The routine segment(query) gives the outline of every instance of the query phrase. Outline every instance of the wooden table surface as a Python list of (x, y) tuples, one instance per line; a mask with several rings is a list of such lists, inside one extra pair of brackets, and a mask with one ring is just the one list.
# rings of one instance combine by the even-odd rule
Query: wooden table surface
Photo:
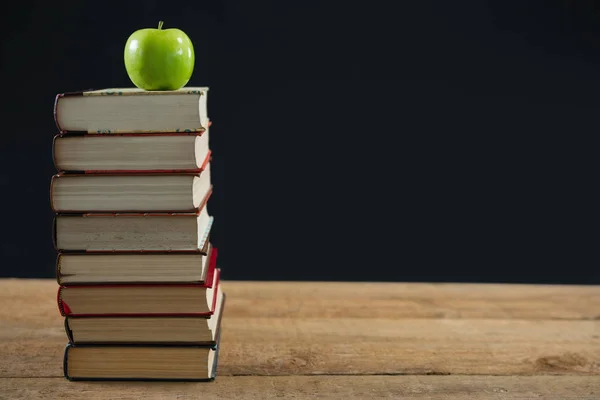
[(68, 382), (62, 376), (62, 359), (66, 338), (56, 303), (57, 283), (52, 280), (0, 279), (0, 399), (115, 399), (222, 398), (245, 399), (298, 398), (342, 399), (395, 398), (416, 399), (600, 399), (600, 286), (564, 286), (476, 284), (223, 282), (223, 287), (228, 296), (223, 322), (222, 345), (216, 382), (207, 383), (111, 383)]

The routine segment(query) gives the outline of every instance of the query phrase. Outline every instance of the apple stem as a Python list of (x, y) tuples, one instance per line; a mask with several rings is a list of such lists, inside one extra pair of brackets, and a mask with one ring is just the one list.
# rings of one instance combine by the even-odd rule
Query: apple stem
[(160, 30), (161, 30), (163, 25), (163, 21), (159, 21), (158, 28)]

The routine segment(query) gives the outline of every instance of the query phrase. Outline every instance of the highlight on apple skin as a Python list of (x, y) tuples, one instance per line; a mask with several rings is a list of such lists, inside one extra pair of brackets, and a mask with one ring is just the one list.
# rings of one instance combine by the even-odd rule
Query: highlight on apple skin
[(146, 28), (137, 30), (130, 35), (125, 45), (124, 56), (125, 68), (130, 79), (135, 86), (141, 89), (149, 91), (157, 91), (176, 90), (185, 86), (191, 77), (194, 69), (195, 61), (194, 47), (189, 37), (182, 31), (176, 28), (162, 29), (163, 21), (159, 21), (158, 28)]

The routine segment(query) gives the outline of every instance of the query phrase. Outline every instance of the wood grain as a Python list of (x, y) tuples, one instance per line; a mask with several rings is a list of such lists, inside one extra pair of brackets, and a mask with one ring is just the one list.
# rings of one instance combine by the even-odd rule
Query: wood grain
[(234, 282), (228, 284), (228, 292), (238, 300), (230, 308), (230, 316), (283, 317), (298, 317), (393, 318), (447, 318), (548, 319), (600, 319), (600, 286), (534, 285), (504, 284), (456, 284), (434, 283), (350, 283), (324, 282), (316, 283), (276, 282), (272, 283)]
[[(565, 374), (600, 375), (600, 321), (547, 321), (462, 319), (458, 320), (409, 319), (399, 321), (386, 319), (352, 319), (228, 318), (224, 317), (219, 369), (220, 375), (362, 374), (488, 374), (505, 375), (528, 374)], [(52, 327), (25, 330), (8, 326), (0, 329), (0, 352), (5, 360), (0, 365), (0, 377), (56, 377), (62, 375), (62, 353), (66, 340), (58, 317)]]
[(498, 400), (521, 399), (566, 400), (597, 400), (600, 396), (600, 379), (594, 378), (570, 376), (548, 377), (541, 376), (523, 377), (469, 376), (289, 376), (285, 377), (220, 377), (212, 383), (106, 383), (70, 382), (57, 378), (29, 380), (14, 378), (0, 379), (0, 399), (20, 400), (73, 399), (101, 400), (108, 399), (133, 400), (146, 399), (150, 400), (159, 399), (251, 399), (262, 400), (291, 398), (298, 399), (316, 398), (323, 399), (366, 399), (381, 398), (415, 400), (433, 399), (440, 400), (471, 400), (475, 399)]
[[(317, 390), (325, 398), (359, 398), (383, 396), (415, 398), (467, 398), (478, 391), (490, 398), (522, 398), (539, 393), (545, 398), (596, 398), (600, 376), (600, 286), (584, 286), (437, 284), (222, 282), (228, 297), (224, 318), (218, 380), (211, 386), (180, 386), (137, 384), (104, 384), (70, 383), (62, 378), (62, 358), (66, 339), (56, 303), (57, 283), (51, 280), (6, 280), (0, 280), (0, 400), (4, 391), (11, 398), (47, 398), (65, 389), (76, 397), (77, 390), (85, 390), (86, 396), (98, 387), (110, 398), (137, 398), (148, 395), (158, 398), (172, 387), (184, 394), (207, 387), (214, 399), (227, 393), (234, 398), (246, 385), (245, 398), (267, 398), (289, 393), (304, 397)], [(446, 391), (456, 397), (442, 397)]]
[[(569, 319), (600, 320), (600, 286), (490, 284), (397, 283), (273, 282), (224, 282), (229, 297), (236, 301), (228, 304), (228, 317), (294, 317), (399, 318), (442, 318), (551, 319)], [(56, 284), (49, 280), (26, 280), (0, 279), (0, 298), (14, 303), (5, 308), (0, 308), (0, 318), (18, 318), (13, 312), (36, 312), (37, 305), (44, 304), (47, 310), (56, 309), (55, 298)], [(43, 310), (35, 315), (43, 318)]]

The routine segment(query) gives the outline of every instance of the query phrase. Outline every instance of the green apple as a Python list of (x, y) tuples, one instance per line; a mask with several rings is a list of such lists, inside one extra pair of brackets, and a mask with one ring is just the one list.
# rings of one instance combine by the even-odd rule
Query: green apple
[(131, 34), (126, 43), (124, 54), (125, 67), (129, 77), (135, 86), (144, 90), (176, 90), (186, 85), (191, 77), (194, 68), (195, 58), (193, 45), (190, 39), (183, 31), (174, 28), (162, 30), (163, 21), (159, 21), (158, 28), (147, 28), (138, 30)]

